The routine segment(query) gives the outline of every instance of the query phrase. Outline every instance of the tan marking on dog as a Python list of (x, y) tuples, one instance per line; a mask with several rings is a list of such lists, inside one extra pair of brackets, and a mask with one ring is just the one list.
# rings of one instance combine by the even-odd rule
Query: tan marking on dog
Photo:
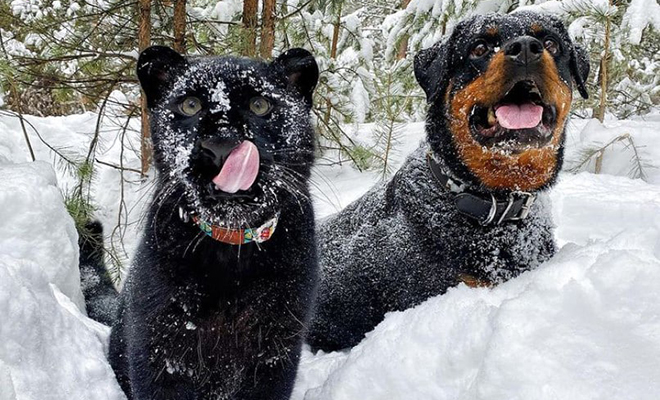
[(489, 25), (486, 30), (486, 34), (490, 36), (497, 36), (499, 32), (499, 28), (495, 25)]
[(491, 282), (484, 280), (479, 279), (471, 275), (467, 274), (460, 274), (459, 277), (460, 282), (464, 283), (471, 288), (489, 288), (495, 286)]
[(487, 188), (532, 191), (541, 187), (550, 180), (557, 163), (557, 152), (572, 99), (571, 91), (567, 84), (561, 80), (552, 57), (544, 50), (542, 62), (544, 81), (541, 89), (544, 99), (557, 107), (557, 124), (550, 142), (545, 147), (526, 150), (520, 153), (508, 153), (490, 149), (480, 144), (472, 137), (469, 124), (469, 115), (475, 105), (490, 107), (497, 103), (503, 96), (506, 69), (504, 56), (501, 51), (494, 56), (486, 72), (455, 94), (449, 103), (450, 127), (458, 152), (465, 164), (481, 181)]
[(543, 26), (541, 24), (537, 23), (533, 23), (530, 27), (530, 31), (534, 34), (539, 34), (543, 32), (544, 30)]

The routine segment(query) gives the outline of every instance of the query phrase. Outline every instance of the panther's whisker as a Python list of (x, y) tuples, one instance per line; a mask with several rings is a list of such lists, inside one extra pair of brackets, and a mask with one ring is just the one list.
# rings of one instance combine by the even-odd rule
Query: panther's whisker
[(197, 244), (192, 248), (194, 253), (195, 249), (201, 240), (205, 235), (205, 233), (200, 230), (192, 239), (184, 250), (183, 255), (185, 257), (188, 251), (195, 241), (197, 241)]

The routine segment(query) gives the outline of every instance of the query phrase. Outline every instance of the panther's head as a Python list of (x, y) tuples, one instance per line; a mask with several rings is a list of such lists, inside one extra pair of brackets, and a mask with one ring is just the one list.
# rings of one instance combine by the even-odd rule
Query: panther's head
[(155, 201), (175, 204), (185, 213), (219, 227), (244, 228), (261, 224), (279, 211), (283, 197), (303, 199), (308, 196), (306, 183), (314, 157), (314, 137), (309, 115), (312, 104), (312, 94), (318, 79), (318, 67), (312, 55), (304, 49), (289, 50), (270, 63), (255, 60), (227, 57), (186, 58), (167, 47), (155, 46), (142, 51), (137, 64), (138, 77), (147, 99), (154, 150), (154, 161), (159, 174), (159, 182)]
[(505, 15), (479, 15), (459, 23), (447, 39), (419, 53), (415, 60), (415, 76), (426, 93), (430, 107), (427, 119), (427, 136), (433, 152), (453, 169), (452, 173), (462, 179), (486, 190), (507, 191), (514, 190), (533, 191), (545, 188), (553, 182), (562, 163), (564, 134), (572, 99), (573, 81), (582, 96), (587, 97), (585, 81), (589, 72), (589, 64), (585, 51), (572, 42), (562, 22), (555, 17), (527, 12)]

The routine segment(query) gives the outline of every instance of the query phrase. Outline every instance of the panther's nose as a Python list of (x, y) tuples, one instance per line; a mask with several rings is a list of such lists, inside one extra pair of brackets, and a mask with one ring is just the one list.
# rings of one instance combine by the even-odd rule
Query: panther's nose
[(198, 141), (199, 157), (205, 164), (213, 164), (217, 169), (221, 167), (233, 149), (235, 149), (242, 141), (235, 139), (227, 139), (211, 138)]
[(504, 54), (506, 58), (520, 65), (528, 66), (539, 62), (544, 51), (543, 44), (536, 38), (529, 36), (521, 36), (505, 44), (504, 49)]

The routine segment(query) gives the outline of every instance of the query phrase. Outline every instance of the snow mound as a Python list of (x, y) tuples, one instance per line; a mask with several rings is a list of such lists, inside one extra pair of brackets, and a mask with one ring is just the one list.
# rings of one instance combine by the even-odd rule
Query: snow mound
[(108, 329), (90, 320), (81, 313), (84, 307), (79, 278), (77, 236), (73, 223), (63, 205), (62, 196), (57, 186), (54, 172), (48, 163), (37, 162), (28, 164), (8, 164), (0, 165), (0, 308), (0, 400), (52, 400), (125, 399), (106, 360), (104, 346), (107, 341)]
[(294, 400), (400, 399), (655, 399), (660, 391), (660, 371), (657, 367), (660, 349), (660, 229), (647, 229), (621, 234), (607, 241), (583, 246), (568, 244), (551, 260), (538, 269), (492, 289), (471, 289), (462, 285), (405, 312), (392, 313), (359, 345), (349, 352), (312, 355), (308, 350), (303, 354)]
[[(569, 170), (585, 160), (583, 152), (600, 148), (610, 143), (603, 156), (601, 173), (620, 176), (631, 176), (640, 175), (640, 169), (647, 182), (660, 185), (660, 171), (658, 163), (660, 159), (660, 141), (658, 133), (659, 125), (657, 121), (650, 120), (612, 120), (602, 124), (596, 119), (589, 120), (570, 120), (567, 144), (567, 163), (564, 168)], [(582, 168), (593, 172), (595, 165), (595, 156)], [(631, 147), (632, 142), (636, 148)]]
[(556, 235), (560, 245), (569, 242), (585, 244), (591, 241), (607, 240), (621, 233), (635, 228), (649, 226), (660, 230), (660, 186), (648, 184), (639, 179), (634, 180), (619, 176), (603, 175), (596, 175), (584, 172), (576, 175), (563, 174), (556, 187), (551, 191), (554, 219), (557, 226)]
[(71, 267), (77, 265), (78, 256), (77, 235), (74, 225), (63, 205), (62, 195), (57, 186), (56, 178), (51, 166), (44, 162), (9, 164), (0, 166), (0, 219), (3, 227), (0, 231), (0, 254), (21, 260), (29, 260), (40, 266), (45, 274), (47, 281), (54, 284), (80, 308), (84, 310), (84, 301), (81, 289), (78, 269)]

